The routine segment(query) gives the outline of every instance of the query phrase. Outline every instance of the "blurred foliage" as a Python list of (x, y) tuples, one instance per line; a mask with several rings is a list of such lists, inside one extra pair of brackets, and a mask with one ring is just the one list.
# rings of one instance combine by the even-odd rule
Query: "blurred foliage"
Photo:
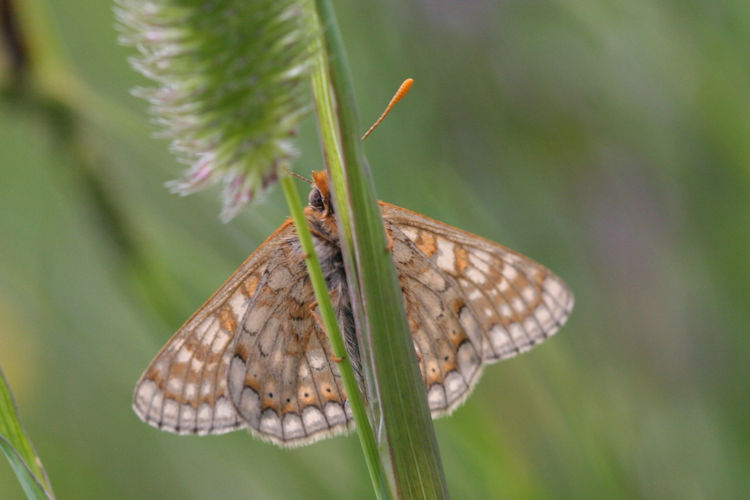
[[(366, 145), (380, 197), (508, 245), (539, 260), (565, 278), (578, 296), (572, 319), (555, 339), (517, 359), (490, 367), (467, 404), (436, 426), (449, 485), (454, 498), (742, 498), (750, 495), (749, 365), (750, 133), (750, 4), (746, 0), (700, 1), (512, 1), (387, 0), (380, 2), (336, 2), (364, 120), (375, 119), (395, 86), (407, 75), (416, 79), (413, 91)], [(144, 104), (128, 94), (130, 88), (146, 83), (125, 63), (130, 51), (116, 45), (111, 4), (89, 0), (17, 0), (29, 61), (20, 77), (5, 48), (0, 59), (0, 359), (31, 437), (60, 498), (367, 498), (371, 490), (356, 438), (339, 438), (287, 452), (238, 432), (219, 437), (189, 438), (163, 434), (141, 423), (129, 408), (133, 384), (165, 340), (286, 216), (280, 193), (227, 225), (219, 224), (217, 191), (182, 199), (167, 193), (162, 184), (180, 172), (164, 141), (152, 140)], [(315, 128), (309, 119), (300, 134), (300, 173), (322, 167)], [(0, 498), (21, 498), (22, 491), (8, 466), (0, 466)]]

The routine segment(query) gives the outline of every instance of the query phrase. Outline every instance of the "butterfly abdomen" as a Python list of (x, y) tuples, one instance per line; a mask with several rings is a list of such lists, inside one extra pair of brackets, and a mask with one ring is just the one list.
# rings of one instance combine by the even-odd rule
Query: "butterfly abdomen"
[(325, 227), (320, 224), (318, 234), (313, 233), (313, 239), (317, 255), (320, 259), (321, 269), (327, 285), (339, 326), (342, 330), (344, 338), (346, 350), (354, 371), (361, 385), (363, 384), (362, 379), (360, 355), (352, 308), (350, 300), (342, 252), (337, 240), (334, 235), (324, 233)]

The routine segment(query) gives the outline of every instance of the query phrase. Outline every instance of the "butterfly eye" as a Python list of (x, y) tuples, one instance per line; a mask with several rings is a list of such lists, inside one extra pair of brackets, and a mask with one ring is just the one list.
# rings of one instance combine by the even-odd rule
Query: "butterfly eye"
[(325, 204), (321, 192), (317, 188), (313, 188), (309, 195), (308, 201), (310, 206), (317, 211), (321, 212), (325, 212)]

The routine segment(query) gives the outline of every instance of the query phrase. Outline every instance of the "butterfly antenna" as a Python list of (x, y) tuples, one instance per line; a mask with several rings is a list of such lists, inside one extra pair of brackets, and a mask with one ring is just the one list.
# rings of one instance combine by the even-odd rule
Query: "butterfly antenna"
[(411, 78), (407, 78), (401, 85), (392, 98), (384, 111), (376, 121), (365, 133), (360, 140), (364, 141), (385, 118), (397, 102), (401, 100), (409, 91), (413, 84), (414, 80)]
[(310, 180), (306, 178), (287, 168), (287, 173), (305, 182), (310, 185), (313, 185), (313, 181)]

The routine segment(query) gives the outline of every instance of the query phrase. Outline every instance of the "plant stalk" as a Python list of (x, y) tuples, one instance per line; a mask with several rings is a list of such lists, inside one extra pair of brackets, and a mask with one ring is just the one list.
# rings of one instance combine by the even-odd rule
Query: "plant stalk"
[[(330, 0), (315, 0), (324, 40), (323, 68), (314, 70), (313, 88), (319, 115), (329, 119), (320, 122), (331, 186), (354, 313), (371, 411), (378, 434), (382, 463), (388, 465), (386, 471), (390, 492), (394, 498), (448, 498), (448, 493), (423, 381), (420, 373), (397, 275), (387, 248), (386, 237), (370, 171), (365, 159), (361, 143), (353, 88), (346, 61), (346, 56)], [(334, 137), (327, 141), (327, 134)]]
[(294, 179), (286, 174), (281, 180), (282, 186), (305, 257), (307, 268), (321, 315), (334, 356), (343, 360), (338, 365), (349, 404), (355, 421), (356, 427), (371, 479), (378, 499), (388, 498), (382, 494), (387, 493), (381, 480), (383, 476), (375, 437), (366, 412), (364, 403), (350, 359), (347, 355), (344, 340), (336, 320), (336, 316), (331, 302), (327, 286), (313, 242), (311, 233), (307, 224)]

